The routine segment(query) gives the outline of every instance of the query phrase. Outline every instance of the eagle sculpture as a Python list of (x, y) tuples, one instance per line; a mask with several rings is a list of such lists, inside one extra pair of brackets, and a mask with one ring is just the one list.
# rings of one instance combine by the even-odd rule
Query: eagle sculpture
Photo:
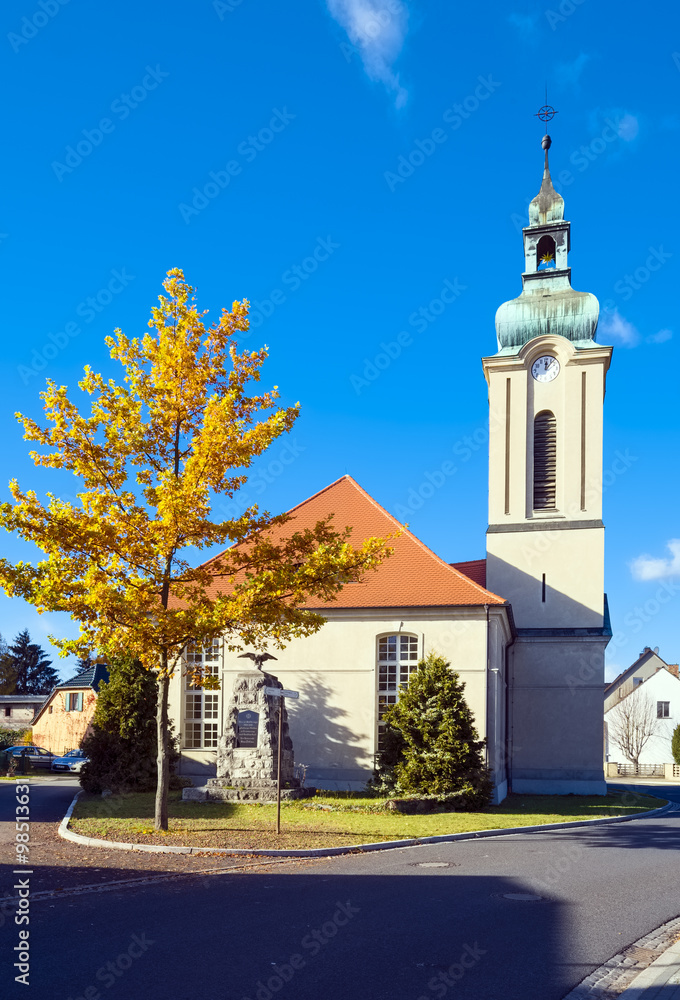
[(240, 654), (238, 658), (249, 658), (254, 662), (256, 669), (262, 670), (262, 664), (267, 660), (276, 660), (277, 658), (268, 653), (260, 653), (256, 654), (251, 652), (246, 652), (248, 653)]

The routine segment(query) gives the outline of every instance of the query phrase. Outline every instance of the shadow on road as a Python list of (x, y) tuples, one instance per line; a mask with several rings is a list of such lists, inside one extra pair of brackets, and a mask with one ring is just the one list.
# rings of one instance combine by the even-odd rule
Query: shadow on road
[[(88, 996), (87, 987), (100, 988), (107, 964), (126, 954), (134, 935), (153, 943), (121, 973), (116, 996), (195, 1000), (200, 980), (200, 996), (230, 1000), (320, 1000), (402, 998), (416, 1000), (449, 997), (459, 1000), (558, 1000), (590, 970), (559, 956), (565, 933), (563, 906), (555, 898), (539, 897), (518, 878), (458, 875), (453, 865), (439, 867), (406, 862), (402, 854), (394, 875), (276, 873), (242, 873), (227, 877), (201, 876), (137, 888), (93, 894), (34, 903), (31, 920), (32, 984), (36, 996)], [(77, 964), (63, 960), (83, 931)]]

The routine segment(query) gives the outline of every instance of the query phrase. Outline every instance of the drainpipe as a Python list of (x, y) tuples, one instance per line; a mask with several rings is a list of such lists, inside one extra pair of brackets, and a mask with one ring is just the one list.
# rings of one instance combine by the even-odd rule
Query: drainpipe
[(510, 650), (514, 647), (515, 639), (514, 635), (505, 648), (505, 717), (504, 750), (508, 795), (512, 791), (512, 754), (514, 750), (514, 711), (512, 715), (512, 738), (510, 731), (510, 704), (511, 696), (514, 701), (514, 655), (512, 662), (512, 685), (510, 681), (509, 670)]
[[(486, 670), (485, 674), (486, 680), (486, 723), (485, 727), (486, 735), (485, 758), (485, 763), (488, 768), (489, 765), (489, 727), (488, 725), (490, 713), (490, 691), (489, 687), (490, 647), (489, 635), (490, 623), (489, 614), (490, 608), (488, 602), (484, 607), (486, 619)], [(494, 717), (494, 727), (495, 725), (495, 715)]]

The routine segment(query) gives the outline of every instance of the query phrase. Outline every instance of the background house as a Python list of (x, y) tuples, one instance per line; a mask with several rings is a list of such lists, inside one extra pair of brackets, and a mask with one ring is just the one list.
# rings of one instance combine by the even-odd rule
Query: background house
[(108, 681), (108, 670), (105, 664), (94, 664), (71, 679), (56, 686), (33, 720), (33, 740), (35, 744), (54, 753), (60, 754), (79, 747), (90, 726), (93, 716), (100, 683)]
[(615, 740), (612, 729), (612, 722), (620, 706), (628, 699), (637, 697), (650, 703), (656, 722), (654, 733), (645, 746), (640, 756), (639, 763), (645, 765), (672, 764), (671, 741), (674, 729), (680, 722), (680, 683), (679, 668), (677, 664), (668, 664), (659, 656), (658, 648), (645, 647), (637, 660), (605, 689), (605, 757), (608, 762), (626, 763), (627, 759)]
[(33, 719), (47, 699), (46, 695), (27, 695), (7, 694), (0, 696), (0, 729), (7, 729), (20, 730), (30, 727)]

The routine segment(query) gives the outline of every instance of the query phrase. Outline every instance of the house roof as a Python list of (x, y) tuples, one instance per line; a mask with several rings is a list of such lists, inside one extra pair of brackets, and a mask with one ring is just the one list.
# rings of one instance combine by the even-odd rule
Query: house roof
[(646, 646), (645, 648), (636, 660), (629, 667), (624, 670), (611, 682), (605, 686), (605, 694), (610, 693), (631, 676), (635, 671), (639, 669), (650, 659), (655, 658), (659, 660), (661, 665), (668, 667), (669, 665), (659, 656), (658, 651)]
[[(632, 695), (641, 690), (647, 684), (655, 681), (664, 671), (680, 683), (680, 678), (678, 670), (675, 664), (670, 665), (664, 664), (664, 666), (658, 668), (651, 674), (645, 678), (641, 679), (639, 684), (635, 685), (617, 702), (608, 709), (605, 714), (615, 709), (617, 705), (623, 702)], [(606, 701), (607, 691), (605, 691), (605, 699)]]
[(108, 669), (105, 664), (96, 663), (81, 671), (69, 680), (56, 685), (54, 690), (65, 689), (76, 689), (91, 688), (97, 693), (101, 681), (108, 682), (109, 676)]
[[(481, 574), (479, 562), (462, 564), (469, 567), (468, 574), (446, 562), (434, 553), (384, 509), (350, 475), (345, 475), (289, 511), (290, 519), (285, 525), (271, 529), (274, 540), (282, 539), (297, 531), (312, 527), (320, 520), (333, 513), (333, 525), (338, 531), (348, 526), (352, 528), (351, 543), (356, 547), (370, 537), (382, 537), (402, 531), (390, 544), (394, 551), (376, 570), (367, 572), (362, 582), (346, 584), (331, 606), (339, 608), (383, 608), (506, 605), (505, 599), (487, 590), (479, 581)], [(319, 611), (329, 604), (319, 599), (310, 599), (304, 607)], [(219, 591), (219, 578), (215, 579), (214, 594)]]
[(486, 588), (486, 559), (481, 559), (469, 561), (452, 563), (450, 565), (482, 587)]
[(4, 694), (0, 696), (0, 704), (20, 704), (29, 705), (39, 703), (47, 699), (48, 695), (42, 694), (36, 694), (32, 695), (28, 694), (24, 695), (14, 694)]

